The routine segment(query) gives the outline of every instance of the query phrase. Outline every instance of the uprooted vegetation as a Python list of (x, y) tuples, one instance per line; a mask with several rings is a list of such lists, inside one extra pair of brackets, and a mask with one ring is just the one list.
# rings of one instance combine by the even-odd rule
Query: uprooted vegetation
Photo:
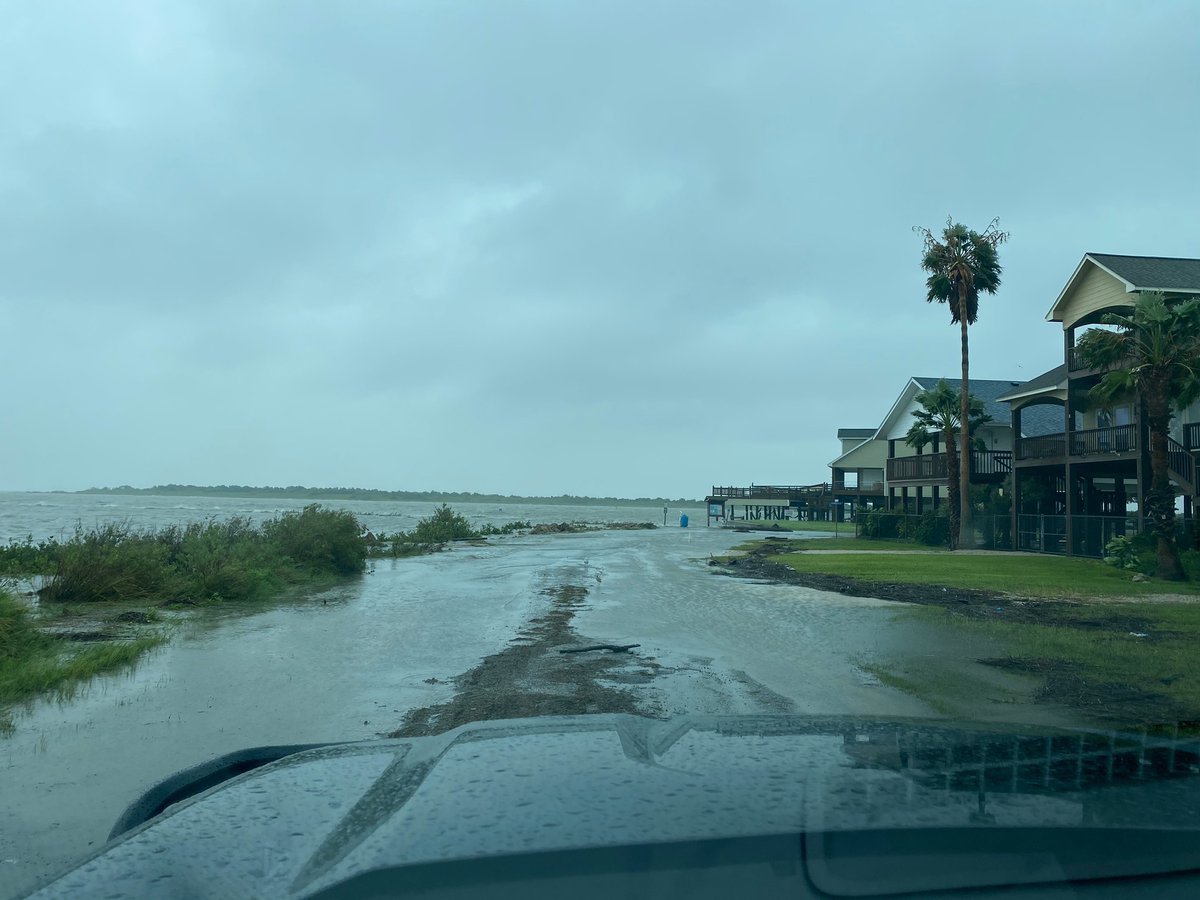
[(376, 535), (369, 531), (363, 532), (367, 555), (371, 557), (402, 557), (432, 552), (442, 549), (450, 543), (461, 541), (480, 541), (490, 536), (505, 535), (523, 532), (533, 527), (529, 521), (515, 521), (499, 526), (488, 524), (478, 529), (471, 525), (468, 519), (444, 503), (429, 516), (420, 520), (410, 532), (400, 531), (392, 534)]
[(656, 524), (625, 522), (599, 524), (578, 522), (543, 523), (533, 524), (528, 521), (514, 521), (498, 526), (489, 524), (477, 529), (466, 518), (444, 503), (428, 517), (421, 519), (411, 531), (380, 535), (367, 532), (365, 538), (369, 557), (402, 557), (439, 551), (454, 542), (482, 541), (488, 537), (526, 533), (534, 535), (573, 534), (599, 530), (636, 530), (657, 528)]

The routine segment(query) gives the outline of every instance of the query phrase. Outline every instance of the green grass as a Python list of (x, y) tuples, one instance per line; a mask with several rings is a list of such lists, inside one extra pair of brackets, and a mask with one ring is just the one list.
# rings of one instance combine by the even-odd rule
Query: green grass
[(799, 572), (827, 574), (873, 581), (991, 590), (1032, 597), (1075, 598), (1134, 596), (1161, 593), (1200, 594), (1200, 584), (1194, 581), (1178, 583), (1152, 580), (1144, 583), (1132, 582), (1130, 573), (1108, 566), (1097, 560), (1058, 557), (1014, 555), (1000, 553), (985, 556), (950, 553), (918, 554), (878, 554), (813, 555), (799, 552), (771, 558)]
[(162, 634), (143, 635), (133, 639), (83, 644), (72, 644), (41, 631), (26, 607), (9, 593), (0, 590), (0, 735), (9, 732), (13, 726), (5, 707), (31, 700), (40, 695), (51, 693), (60, 699), (68, 699), (82, 685), (97, 675), (129, 668), (147, 651), (166, 640)]
[(1196, 665), (1196, 649), (1200, 644), (1200, 603), (1106, 603), (1073, 606), (1054, 604), (1045, 621), (1006, 620), (1003, 613), (981, 619), (938, 607), (920, 607), (914, 614), (931, 621), (943, 623), (986, 636), (1002, 646), (1012, 669), (1043, 675), (1054, 699), (1111, 719), (1152, 721), (1195, 719), (1200, 712), (1200, 669)]
[(857, 664), (859, 668), (875, 677), (882, 683), (896, 690), (916, 697), (941, 714), (950, 715), (955, 712), (955, 708), (939, 691), (938, 687), (913, 680), (898, 674), (890, 669), (878, 664), (858, 661)]

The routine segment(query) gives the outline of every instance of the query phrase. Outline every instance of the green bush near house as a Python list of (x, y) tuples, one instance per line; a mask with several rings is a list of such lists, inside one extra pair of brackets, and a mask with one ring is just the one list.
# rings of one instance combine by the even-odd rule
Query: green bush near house
[(949, 519), (942, 511), (928, 511), (920, 515), (908, 515), (880, 510), (873, 510), (862, 515), (859, 520), (859, 532), (862, 536), (875, 539), (898, 539), (910, 541), (928, 546), (947, 546), (949, 542)]

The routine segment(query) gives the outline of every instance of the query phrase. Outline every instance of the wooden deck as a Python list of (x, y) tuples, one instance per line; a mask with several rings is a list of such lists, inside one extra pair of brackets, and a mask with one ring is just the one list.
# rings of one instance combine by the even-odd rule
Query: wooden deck
[[(887, 460), (887, 478), (889, 483), (899, 484), (926, 483), (944, 483), (949, 476), (947, 468), (947, 456), (944, 452), (892, 458)], [(973, 451), (971, 476), (973, 483), (983, 483), (1002, 482), (1012, 470), (1012, 453), (1008, 451)]]

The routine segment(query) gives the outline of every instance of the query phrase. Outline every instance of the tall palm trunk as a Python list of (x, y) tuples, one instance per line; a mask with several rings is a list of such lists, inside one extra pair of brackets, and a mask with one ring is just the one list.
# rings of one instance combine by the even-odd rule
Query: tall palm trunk
[(947, 499), (949, 542), (949, 550), (958, 550), (959, 542), (960, 511), (959, 496), (959, 474), (956, 469), (957, 457), (955, 437), (952, 431), (948, 429), (943, 432), (947, 466)]
[(1146, 497), (1144, 519), (1157, 540), (1157, 576), (1165, 580), (1184, 580), (1185, 576), (1173, 535), (1175, 523), (1175, 499), (1169, 476), (1168, 438), (1171, 414), (1165, 391), (1155, 387), (1147, 391), (1146, 406), (1150, 445), (1151, 488)]
[(965, 541), (969, 546), (974, 544), (974, 535), (971, 520), (970, 489), (970, 464), (971, 460), (969, 428), (969, 372), (968, 327), (965, 290), (960, 286), (960, 306), (962, 377), (960, 416), (960, 442), (961, 454), (959, 462), (959, 504), (960, 508), (958, 528), (959, 539), (956, 543), (960, 545)]

